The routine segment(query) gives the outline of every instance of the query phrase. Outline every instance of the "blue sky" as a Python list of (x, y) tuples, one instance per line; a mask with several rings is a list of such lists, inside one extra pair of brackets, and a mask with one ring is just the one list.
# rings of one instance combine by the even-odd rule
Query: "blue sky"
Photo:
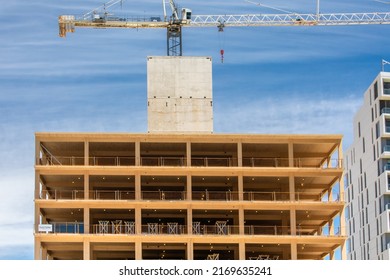
[[(147, 132), (146, 97), (146, 56), (166, 55), (165, 30), (110, 30), (78, 29), (64, 39), (58, 37), (57, 17), (62, 14), (82, 14), (102, 4), (105, 0), (34, 0), (13, 0), (2, 3), (0, 11), (0, 153), (1, 157), (0, 166), (0, 259), (33, 259), (33, 247), (34, 133), (39, 131), (112, 132)], [(213, 56), (214, 129), (216, 133), (332, 133), (343, 134), (345, 147), (352, 143), (352, 117), (362, 102), (363, 93), (381, 69), (381, 59), (390, 60), (390, 25), (318, 27), (285, 27), (227, 28), (221, 36), (215, 28), (189, 28), (184, 30), (184, 56)], [(278, 13), (243, 1), (195, 1), (181, 0), (179, 5), (193, 9), (193, 14)], [(321, 12), (359, 12), (390, 11), (390, 5), (368, 0), (321, 0)], [(162, 15), (161, 0), (136, 1), (127, 0), (122, 12), (131, 15)], [(265, 0), (260, 3), (296, 12), (313, 13), (316, 8), (316, 0), (299, 0), (293, 1)], [(225, 51), (225, 64), (220, 62), (219, 52), (222, 47)]]

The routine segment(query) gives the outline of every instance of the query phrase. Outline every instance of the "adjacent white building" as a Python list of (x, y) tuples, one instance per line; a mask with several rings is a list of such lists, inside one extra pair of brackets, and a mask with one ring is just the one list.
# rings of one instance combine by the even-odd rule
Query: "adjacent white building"
[(390, 254), (390, 73), (380, 72), (364, 94), (364, 102), (354, 118), (354, 141), (345, 154), (345, 178), (347, 187), (345, 192), (347, 204), (346, 215), (348, 232), (347, 251), (348, 259), (356, 260), (390, 260)]

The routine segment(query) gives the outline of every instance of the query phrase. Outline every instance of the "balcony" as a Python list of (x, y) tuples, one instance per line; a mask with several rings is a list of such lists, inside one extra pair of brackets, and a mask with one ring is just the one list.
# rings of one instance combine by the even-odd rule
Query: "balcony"
[(390, 108), (386, 107), (385, 107), (381, 109), (381, 114), (390, 114)]
[(231, 158), (227, 157), (227, 158), (222, 157), (216, 158), (218, 157), (193, 157), (191, 160), (191, 166), (200, 167), (228, 167), (237, 166), (237, 158)]
[(288, 167), (289, 165), (289, 159), (287, 158), (255, 158), (251, 157), (253, 158), (243, 158), (243, 166), (246, 167)]
[[(192, 191), (192, 201), (239, 201), (239, 192), (225, 191)], [(95, 190), (89, 192), (89, 199), (94, 200), (135, 200), (135, 191), (117, 190)], [(141, 191), (141, 199), (148, 201), (154, 200), (157, 201), (183, 201), (187, 199), (187, 192), (183, 191), (158, 191)], [(243, 192), (243, 201), (290, 201), (290, 192), (262, 192), (250, 191), (248, 192)], [(57, 190), (51, 191), (45, 190), (40, 192), (40, 199), (47, 200), (85, 200), (84, 191), (78, 190)], [(311, 201), (325, 203), (330, 201), (322, 201), (322, 194), (317, 192), (295, 192), (295, 201)], [(333, 198), (333, 202), (340, 201), (340, 197), (337, 195)]]
[(186, 158), (184, 157), (141, 157), (141, 161), (140, 162), (141, 166), (186, 166)]
[(84, 234), (84, 224), (79, 222), (53, 222), (49, 224), (52, 226), (52, 230), (51, 231), (47, 231), (47, 233), (66, 234)]
[[(141, 234), (146, 235), (214, 235), (220, 236), (240, 235), (240, 226), (228, 225), (222, 221), (212, 225), (206, 225), (199, 222), (194, 222), (189, 233), (186, 225), (182, 225), (178, 223), (171, 223), (163, 224), (153, 223), (143, 224), (141, 227)], [(136, 226), (134, 221), (115, 220), (115, 221), (102, 220), (97, 224), (91, 225), (91, 234), (104, 235), (136, 235)], [(243, 234), (253, 236), (265, 235), (278, 236), (291, 236), (291, 227), (287, 226), (275, 226), (250, 225), (243, 227)], [(298, 226), (296, 229), (296, 236), (329, 236), (327, 237), (342, 236), (339, 226), (333, 233), (323, 227), (317, 226)], [(59, 223), (55, 222), (50, 224), (52, 225), (52, 231), (46, 233), (57, 234), (85, 234), (84, 229), (84, 223), (72, 222), (67, 222)]]
[[(325, 169), (332, 168), (341, 168), (342, 164), (342, 160), (336, 159), (332, 159), (328, 162), (325, 158), (303, 158), (293, 158), (293, 167), (304, 168), (321, 168)], [(229, 157), (193, 157), (191, 160), (191, 166), (196, 167), (234, 167), (238, 166), (238, 159)], [(243, 167), (261, 167), (284, 168), (289, 167), (289, 158), (264, 158), (246, 157), (242, 159)], [(140, 157), (140, 166), (163, 166), (182, 167), (187, 166), (187, 161), (186, 157)], [(135, 166), (136, 162), (135, 157), (127, 157), (116, 156), (112, 157), (90, 157), (88, 161), (90, 166)], [(80, 166), (84, 165), (84, 157), (78, 157), (50, 156), (37, 159), (36, 164), (41, 166), (45, 165), (54, 166)], [(386, 127), (386, 132), (390, 132), (390, 125)]]

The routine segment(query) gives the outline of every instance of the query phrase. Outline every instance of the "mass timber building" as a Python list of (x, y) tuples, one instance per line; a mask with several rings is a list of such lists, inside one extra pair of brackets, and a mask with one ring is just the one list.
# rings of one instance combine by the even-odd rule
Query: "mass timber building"
[[(335, 258), (337, 249), (343, 259), (346, 255), (345, 248), (344, 201), (342, 139), (341, 135), (269, 135), (247, 134), (212, 134), (211, 58), (169, 58), (171, 66), (159, 73), (149, 61), (160, 58), (148, 58), (148, 80), (165, 81), (164, 72), (179, 71), (170, 80), (172, 89), (165, 91), (148, 86), (148, 98), (149, 132), (144, 134), (116, 133), (36, 133), (35, 198), (35, 259), (184, 259), (191, 260), (214, 259), (226, 260), (273, 259), (286, 260)], [(182, 83), (183, 78), (177, 79), (184, 72), (184, 76), (210, 81), (206, 83)]]

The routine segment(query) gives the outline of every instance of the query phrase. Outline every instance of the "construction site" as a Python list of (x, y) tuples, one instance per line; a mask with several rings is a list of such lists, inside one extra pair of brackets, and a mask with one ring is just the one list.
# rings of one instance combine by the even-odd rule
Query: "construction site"
[(390, 13), (321, 14), (318, 6), (318, 14), (300, 14), (197, 16), (188, 8), (178, 9), (175, 2), (162, 0), (165, 14), (161, 17), (146, 17), (136, 20), (113, 15), (106, 11), (111, 6), (123, 1), (111, 1), (79, 18), (67, 14), (59, 17), (60, 36), (64, 37), (78, 28), (161, 28), (167, 30), (167, 56), (147, 56), (147, 98), (148, 126), (146, 133), (65, 133), (39, 132), (35, 134), (35, 193), (34, 258), (41, 260), (141, 260), (151, 259), (206, 260), (312, 260), (335, 259), (338, 251), (341, 259), (346, 259), (346, 239), (342, 135), (320, 135), (222, 134), (214, 132), (212, 57), (183, 56), (182, 31), (185, 27), (215, 27), (221, 32), (229, 26), (288, 26), (390, 24)]

